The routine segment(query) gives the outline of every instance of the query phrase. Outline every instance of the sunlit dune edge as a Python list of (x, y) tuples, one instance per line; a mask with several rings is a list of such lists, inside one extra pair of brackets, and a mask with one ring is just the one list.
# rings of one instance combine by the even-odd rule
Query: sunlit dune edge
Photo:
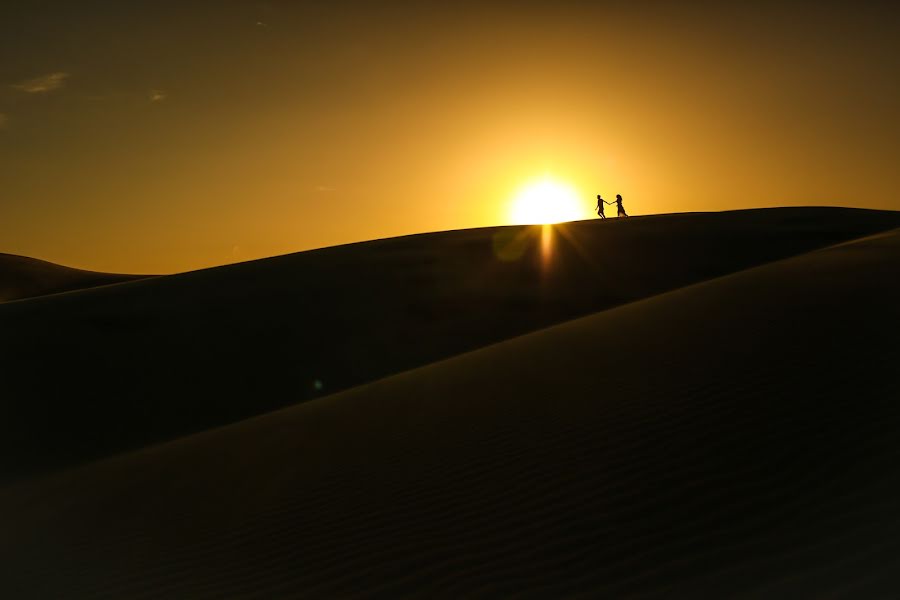
[(298, 406), (99, 462), (49, 478), (13, 485), (0, 492), (4, 534), (0, 539), (4, 595), (133, 596), (486, 596), (720, 597), (742, 594), (770, 597), (869, 597), (897, 587), (900, 478), (894, 467), (900, 453), (900, 384), (894, 374), (900, 321), (900, 229), (824, 248), (638, 300)]

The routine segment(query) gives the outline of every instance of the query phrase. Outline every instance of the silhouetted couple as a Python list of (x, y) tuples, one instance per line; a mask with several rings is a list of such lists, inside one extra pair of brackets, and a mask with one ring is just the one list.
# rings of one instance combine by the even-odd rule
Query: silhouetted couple
[(606, 217), (604, 210), (606, 204), (612, 205), (613, 204), (617, 205), (617, 217), (628, 217), (623, 205), (623, 200), (621, 196), (617, 194), (615, 202), (608, 202), (602, 199), (602, 196), (598, 194), (597, 197), (597, 208), (596, 206), (597, 213), (601, 218), (605, 219)]

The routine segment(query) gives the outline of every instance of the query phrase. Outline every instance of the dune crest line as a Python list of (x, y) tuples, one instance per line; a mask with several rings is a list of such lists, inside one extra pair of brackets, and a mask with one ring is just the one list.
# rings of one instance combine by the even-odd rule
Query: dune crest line
[(361, 385), (562, 322), (768, 262), (900, 226), (900, 213), (836, 208), (789, 208), (632, 218), (621, 222), (578, 222), (554, 227), (546, 255), (542, 227), (504, 227), (425, 234), (331, 248), (0, 305), (0, 328), (4, 333), (0, 362), (6, 368), (0, 425), (0, 481), (13, 481), (201, 431)]

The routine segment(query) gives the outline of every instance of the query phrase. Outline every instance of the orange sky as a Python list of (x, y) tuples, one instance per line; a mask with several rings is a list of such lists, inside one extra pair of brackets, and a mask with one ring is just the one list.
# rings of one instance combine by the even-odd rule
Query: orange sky
[(509, 222), (511, 199), (524, 182), (547, 175), (580, 191), (588, 215), (596, 194), (622, 194), (631, 214), (808, 204), (900, 209), (896, 163), (900, 144), (900, 19), (889, 2), (776, 3), (560, 2), (379, 3), (345, 2), (39, 2), (1, 8), (0, 64), (0, 251), (33, 256), (77, 267), (111, 271), (165, 273), (374, 238)]

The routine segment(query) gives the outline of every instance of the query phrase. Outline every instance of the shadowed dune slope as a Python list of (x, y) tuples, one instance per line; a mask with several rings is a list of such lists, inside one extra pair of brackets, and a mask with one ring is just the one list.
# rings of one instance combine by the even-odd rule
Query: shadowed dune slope
[(896, 366), (900, 360), (900, 232), (892, 232), (814, 252), (612, 309), (325, 398), (0, 491), (0, 561), (4, 596), (129, 597), (495, 597), (499, 596), (682, 597), (879, 597), (900, 591), (900, 403)]
[(22, 299), (136, 280), (147, 276), (140, 275), (114, 274), (79, 270), (36, 259), (15, 255), (0, 253), (0, 302)]
[(573, 223), (553, 229), (549, 258), (544, 260), (541, 227), (503, 227), (420, 235), (326, 249), (0, 306), (0, 329), (4, 334), (0, 362), (5, 370), (0, 408), (0, 478), (18, 477), (213, 427), (361, 384), (570, 319), (737, 270), (900, 225), (900, 213), (845, 209), (794, 208), (633, 218), (619, 221)]

